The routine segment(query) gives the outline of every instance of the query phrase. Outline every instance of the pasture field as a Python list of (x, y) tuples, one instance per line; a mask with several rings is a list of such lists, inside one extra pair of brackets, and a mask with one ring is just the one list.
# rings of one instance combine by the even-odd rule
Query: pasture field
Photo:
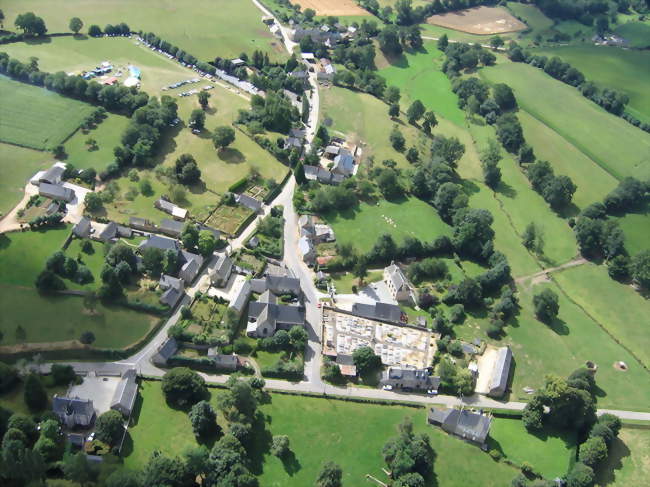
[(429, 109), (459, 126), (464, 126), (464, 113), (458, 106), (458, 98), (451, 90), (451, 83), (447, 77), (440, 69), (444, 60), (444, 54), (436, 48), (436, 42), (426, 42), (420, 51), (413, 51), (402, 54), (399, 58), (383, 62), (383, 53), (377, 49), (377, 64), (381, 74), (386, 80), (388, 85), (399, 87), (403, 98), (400, 100), (401, 108), (404, 112), (414, 100), (419, 99)]
[(4, 76), (0, 76), (0, 103), (3, 112), (0, 118), (0, 141), (39, 150), (51, 149), (62, 142), (78, 128), (85, 117), (92, 112), (93, 106), (60, 95), (42, 88), (12, 80)]
[(515, 2), (508, 2), (507, 7), (516, 17), (523, 20), (530, 30), (526, 35), (534, 37), (538, 34), (543, 34), (553, 27), (554, 22), (549, 18), (540, 10), (534, 5)]
[[(581, 71), (589, 81), (593, 81), (600, 86), (614, 89), (629, 95), (630, 101), (627, 107), (627, 111), (641, 120), (650, 121), (650, 94), (647, 88), (650, 82), (650, 51), (622, 49), (614, 47), (600, 46), (565, 46), (567, 47), (548, 48), (540, 49), (541, 53), (548, 56), (559, 56), (563, 61), (567, 62)], [(646, 26), (649, 31), (650, 26)]]
[[(399, 153), (393, 149), (389, 141), (390, 132), (395, 124), (388, 116), (388, 105), (374, 97), (370, 95), (334, 86), (319, 90), (320, 96), (320, 123), (326, 126), (330, 132), (340, 132), (353, 141), (362, 143), (363, 159), (373, 155), (377, 164), (389, 158), (395, 160), (400, 168), (410, 166), (403, 153)], [(423, 150), (427, 150), (429, 145), (421, 133), (414, 127), (409, 126), (402, 116), (397, 124), (406, 139), (406, 147), (415, 146)]]
[[(466, 185), (471, 193), (477, 190), (475, 186), (480, 187), (480, 193), (491, 194), (494, 201), (489, 203), (485, 200), (476, 206), (490, 209), (495, 219), (494, 227), (497, 232), (497, 241), (505, 245), (505, 240), (509, 242), (503, 251), (512, 261), (513, 273), (516, 277), (534, 272), (534, 268), (525, 265), (526, 270), (522, 269), (515, 262), (529, 262), (532, 258), (521, 243), (521, 236), (529, 223), (534, 222), (541, 224), (545, 234), (544, 260), (546, 265), (557, 265), (572, 259), (576, 255), (577, 250), (573, 233), (565, 221), (552, 211), (540, 195), (533, 190), (519, 165), (509, 154), (502, 150), (502, 159), (499, 164), (502, 174), (502, 180), (495, 193), (483, 184), (482, 168), (478, 164), (472, 167), (464, 166), (458, 168), (461, 176), (472, 181)], [(481, 126), (471, 123), (469, 127), (475, 144), (480, 151), (487, 147), (488, 139), (495, 138), (494, 130), (488, 125)], [(504, 213), (506, 226), (499, 232), (497, 223), (498, 213)]]
[(650, 475), (650, 430), (643, 428), (634, 428), (630, 426), (622, 429), (619, 434), (618, 438), (613, 441), (608, 457), (596, 472), (596, 487), (641, 487), (645, 486)]
[[(44, 232), (9, 233), (0, 235), (0, 305), (4, 311), (0, 315), (0, 329), (4, 335), (2, 346), (9, 346), (23, 342), (32, 343), (55, 342), (78, 339), (83, 331), (91, 331), (97, 336), (93, 346), (104, 348), (117, 348), (124, 347), (140, 339), (155, 323), (156, 317), (119, 307), (106, 307), (100, 304), (92, 315), (84, 309), (82, 299), (75, 296), (41, 296), (33, 285), (38, 274), (44, 269), (47, 258), (61, 247), (70, 230), (69, 225)], [(25, 338), (16, 335), (16, 329), (19, 325), (24, 329)]]
[(634, 176), (640, 179), (647, 179), (650, 175), (650, 135), (631, 125), (622, 119), (606, 112), (594, 103), (586, 99), (574, 88), (555, 80), (537, 68), (521, 63), (506, 63), (482, 69), (480, 73), (484, 78), (493, 83), (507, 83), (513, 88), (520, 107), (553, 129), (615, 177), (619, 179), (628, 176)]
[[(571, 301), (557, 284), (538, 279), (536, 284), (526, 281), (518, 284), (520, 312), (505, 328), (507, 335), (497, 343), (510, 345), (516, 362), (514, 377), (511, 387), (510, 400), (527, 400), (531, 397), (523, 391), (524, 387), (538, 388), (542, 385), (545, 374), (555, 374), (565, 377), (589, 360), (599, 364), (596, 380), (598, 386), (597, 399), (599, 408), (621, 408), (645, 411), (650, 410), (650, 389), (646, 386), (650, 378), (650, 373), (635, 361), (634, 357), (618, 344), (592, 319), (586, 314), (585, 310)], [(549, 326), (535, 319), (532, 303), (533, 295), (538, 293), (544, 288), (549, 288), (558, 294), (560, 307), (558, 318)], [(619, 371), (612, 366), (617, 361), (624, 361), (630, 368), (626, 371)], [(591, 308), (585, 308), (589, 313)]]
[(138, 2), (138, 7), (134, 8), (131, 0), (114, 0), (107, 2), (92, 0), (71, 0), (61, 3), (54, 3), (47, 0), (7, 0), (3, 2), (6, 27), (11, 26), (17, 14), (30, 11), (43, 18), (50, 33), (70, 32), (68, 27), (69, 19), (76, 16), (82, 19), (85, 33), (91, 24), (97, 24), (103, 29), (107, 23), (115, 24), (126, 22), (133, 31), (152, 31), (162, 38), (204, 61), (212, 60), (217, 56), (233, 58), (245, 51), (251, 54), (253, 50), (258, 49), (268, 52), (270, 57), (277, 59), (287, 57), (282, 44), (273, 38), (268, 29), (261, 21), (262, 13), (252, 2), (236, 0), (143, 0)]
[(308, 8), (312, 9), (320, 16), (367, 16), (371, 14), (361, 7), (353, 0), (296, 0), (295, 4), (300, 5), (303, 11)]
[[(352, 286), (358, 286), (358, 278), (353, 275), (352, 272), (339, 272), (330, 274), (338, 293), (341, 294), (345, 294), (352, 293)], [(383, 278), (383, 270), (373, 270), (368, 272), (368, 274), (363, 281), (365, 286), (371, 283), (381, 281)]]
[(571, 462), (571, 458), (576, 452), (576, 439), (575, 434), (553, 431), (548, 428), (536, 434), (532, 434), (527, 431), (522, 421), (518, 419), (495, 418), (490, 429), (490, 437), (488, 444), (490, 448), (496, 448), (517, 465), (527, 462), (533, 466), (537, 472), (546, 478), (562, 477), (568, 472)]
[(650, 45), (650, 26), (648, 23), (636, 22), (628, 22), (618, 26), (613, 32), (627, 40), (630, 47), (640, 49), (647, 49)]
[[(124, 116), (109, 113), (107, 117), (95, 128), (86, 133), (82, 130), (78, 130), (73, 136), (68, 139), (64, 145), (67, 156), (65, 162), (73, 165), (79, 169), (93, 168), (100, 172), (105, 169), (108, 165), (114, 161), (113, 149), (117, 146), (121, 144), (121, 137), (129, 122), (128, 118)], [(88, 146), (85, 142), (91, 137), (97, 141), (97, 150), (88, 150)]]
[(522, 126), (526, 140), (534, 148), (537, 159), (549, 161), (557, 173), (569, 176), (577, 184), (577, 189), (573, 197), (573, 202), (578, 208), (583, 209), (590, 204), (601, 200), (608, 193), (618, 185), (618, 181), (610, 174), (552, 129), (525, 111), (520, 110), (517, 115)]
[[(506, 485), (516, 474), (517, 470), (503, 463), (496, 463), (487, 455), (468, 443), (452, 437), (426, 424), (426, 409), (353, 403), (327, 399), (271, 394), (269, 403), (259, 407), (267, 418), (266, 425), (256, 425), (253, 430), (254, 446), (250, 455), (252, 472), (259, 477), (260, 485), (272, 487), (286, 486), (291, 487), (310, 485), (325, 461), (332, 460), (342, 467), (344, 485), (362, 485), (368, 473), (380, 479), (386, 478), (381, 469), (384, 465), (381, 450), (386, 441), (397, 434), (396, 428), (407, 416), (412, 418), (415, 432), (429, 434), (435, 455), (434, 466), (434, 485), (441, 487), (459, 487), (469, 485), (480, 475), (485, 487)], [(133, 469), (143, 467), (154, 448), (170, 455), (181, 454), (184, 449), (195, 444), (187, 412), (171, 409), (166, 405), (159, 383), (144, 381), (141, 387), (134, 417), (136, 424), (129, 429), (125, 452), (125, 467)], [(295, 459), (285, 463), (270, 454), (269, 448), (272, 435), (288, 435)], [(218, 390), (212, 389), (211, 403), (215, 404)], [(314, 438), (318, 438), (318, 448), (314, 448)], [(222, 422), (222, 415), (218, 414), (218, 421)]]
[(53, 162), (51, 154), (4, 143), (0, 143), (0, 216), (9, 212), (22, 198), (24, 194), (24, 189), (30, 177), (40, 170), (48, 169)]
[[(151, 95), (160, 95), (162, 87), (185, 79), (194, 78), (196, 73), (183, 67), (178, 63), (141, 45), (134, 39), (119, 37), (93, 38), (85, 36), (79, 37), (48, 37), (41, 41), (13, 43), (4, 45), (2, 51), (26, 63), (31, 56), (38, 55), (40, 69), (49, 72), (64, 71), (68, 73), (80, 73), (86, 70), (93, 69), (103, 61), (110, 61), (117, 70), (131, 64), (141, 69), (141, 89)], [(125, 79), (125, 74), (121, 79)]]
[[(647, 332), (647, 319), (650, 308), (649, 302), (630, 286), (619, 283), (609, 278), (606, 267), (592, 264), (581, 265), (554, 274), (555, 280), (577, 304), (584, 308), (591, 316), (603, 326), (621, 343), (634, 353), (646, 366), (650, 366), (650, 337)], [(603, 364), (605, 368), (612, 364)]]
[(405, 237), (412, 236), (429, 243), (439, 236), (451, 234), (451, 228), (442, 221), (433, 207), (418, 199), (411, 197), (398, 202), (382, 200), (375, 204), (360, 203), (358, 207), (339, 213), (327, 214), (323, 217), (332, 227), (339, 243), (351, 243), (361, 252), (368, 252), (376, 242), (379, 236), (385, 233), (390, 233), (399, 245)]
[(643, 250), (650, 248), (650, 244), (648, 241), (648, 229), (650, 229), (650, 205), (646, 205), (645, 209), (634, 213), (629, 213), (618, 219), (619, 223), (625, 234), (625, 247), (630, 254), (635, 254)]
[(427, 19), (427, 23), (474, 34), (486, 35), (490, 35), (520, 31), (526, 29), (526, 24), (511, 15), (506, 9), (498, 7), (486, 7), (482, 6), (469, 9), (456, 11), (432, 16)]

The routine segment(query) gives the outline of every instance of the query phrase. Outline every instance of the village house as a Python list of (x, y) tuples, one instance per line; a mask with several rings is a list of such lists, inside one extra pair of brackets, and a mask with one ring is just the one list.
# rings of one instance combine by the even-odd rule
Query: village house
[(302, 295), (300, 284), (300, 280), (297, 278), (285, 276), (276, 276), (270, 275), (263, 278), (250, 280), (252, 291), (256, 293), (260, 294), (267, 290), (269, 290), (276, 295), (290, 295), (298, 297)]
[(273, 336), (278, 329), (282, 329), (287, 330), (296, 325), (305, 327), (305, 312), (304, 307), (279, 304), (277, 302), (277, 296), (269, 290), (266, 290), (259, 298), (258, 300), (249, 304), (248, 319), (246, 334), (252, 337), (264, 337)]
[(508, 380), (510, 372), (512, 357), (512, 350), (507, 346), (501, 347), (497, 350), (497, 357), (494, 363), (493, 371), (490, 379), (488, 395), (495, 398), (502, 397), (505, 393), (507, 389)]
[(130, 369), (124, 372), (118, 384), (111, 402), (110, 408), (119, 412), (125, 417), (128, 418), (132, 413), (138, 390), (137, 377), (135, 369)]
[(381, 302), (377, 302), (373, 305), (362, 303), (355, 303), (352, 307), (352, 313), (359, 316), (372, 320), (385, 322), (389, 323), (400, 324), (406, 323), (407, 319), (406, 314), (396, 305)]
[(322, 58), (319, 63), (319, 68), (317, 74), (317, 80), (322, 81), (332, 81), (336, 72), (336, 68), (328, 59)]
[(314, 265), (316, 254), (315, 249), (310, 238), (304, 236), (299, 238), (298, 247), (303, 261), (309, 266)]
[(398, 302), (410, 301), (412, 292), (411, 287), (406, 277), (400, 268), (394, 262), (383, 270), (383, 280), (387, 287), (393, 299), (394, 299)]
[(341, 174), (335, 174), (328, 170), (320, 166), (304, 165), (303, 168), (306, 179), (312, 181), (318, 181), (319, 183), (336, 185), (341, 183), (345, 177)]
[(65, 171), (66, 167), (66, 163), (57, 162), (46, 171), (37, 173), (36, 177), (32, 180), (32, 184), (39, 185), (43, 183), (55, 185), (60, 185), (63, 181), (63, 175)]
[(418, 369), (414, 367), (402, 366), (392, 366), (383, 372), (380, 385), (384, 387), (388, 386), (391, 388), (407, 390), (412, 390), (431, 391), (436, 394), (441, 380), (440, 377), (431, 376), (428, 369)]
[(171, 308), (174, 308), (184, 295), (184, 284), (183, 279), (173, 277), (163, 273), (159, 281), (159, 287), (164, 291), (160, 298), (160, 303), (167, 305)]
[(129, 217), (129, 226), (134, 229), (147, 232), (151, 232), (156, 230), (156, 227), (150, 220), (138, 217)]
[(354, 174), (355, 164), (355, 160), (353, 155), (346, 149), (341, 149), (334, 159), (334, 164), (333, 164), (331, 172), (335, 174), (340, 174), (346, 177), (352, 176)]
[(241, 364), (239, 357), (235, 354), (220, 354), (218, 351), (218, 347), (212, 347), (208, 349), (207, 356), (210, 359), (214, 362), (215, 368), (222, 370), (235, 371), (240, 368)]
[(439, 427), (449, 433), (457, 436), (471, 443), (484, 447), (489, 433), (492, 419), (490, 415), (480, 413), (465, 409), (439, 408), (430, 408), (428, 416), (428, 423)]
[(178, 343), (175, 338), (169, 336), (158, 348), (156, 354), (153, 355), (151, 359), (152, 363), (157, 366), (165, 366), (170, 358), (175, 355), (179, 347)]
[(228, 255), (222, 254), (211, 266), (208, 273), (213, 286), (220, 287), (224, 287), (227, 285), (233, 270), (233, 261)]
[(181, 268), (179, 272), (179, 277), (185, 281), (185, 283), (190, 284), (197, 276), (204, 261), (203, 257), (197, 254), (196, 254), (182, 250), (180, 256)]
[(86, 217), (82, 217), (77, 224), (74, 225), (72, 231), (75, 236), (79, 238), (86, 238), (90, 237), (92, 230), (91, 221)]
[(181, 221), (170, 219), (162, 219), (158, 227), (159, 232), (171, 237), (175, 238), (179, 238), (181, 234), (185, 224)]
[(263, 206), (262, 202), (250, 196), (243, 194), (236, 194), (235, 199), (236, 203), (249, 209), (256, 213), (261, 212)]
[(94, 421), (96, 414), (93, 405), (93, 401), (89, 399), (81, 399), (77, 397), (64, 397), (56, 395), (53, 398), (53, 411), (58, 417), (61, 423), (70, 429), (77, 428), (87, 428), (91, 426)]

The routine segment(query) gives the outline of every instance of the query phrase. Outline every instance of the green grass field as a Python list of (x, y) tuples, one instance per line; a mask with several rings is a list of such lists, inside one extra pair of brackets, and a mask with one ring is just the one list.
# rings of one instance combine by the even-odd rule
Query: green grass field
[[(385, 480), (381, 450), (385, 442), (396, 433), (396, 426), (407, 416), (412, 417), (416, 432), (428, 432), (436, 456), (434, 462), (435, 484), (439, 487), (458, 487), (470, 485), (479, 476), (483, 479), (481, 485), (486, 487), (506, 485), (517, 474), (515, 469), (503, 463), (495, 463), (489, 456), (470, 444), (449, 436), (425, 424), (426, 410), (394, 406), (384, 406), (272, 394), (270, 403), (260, 407), (267, 419), (265, 431), (256, 430), (256, 441), (251, 456), (252, 470), (258, 477), (261, 485), (270, 487), (311, 485), (324, 461), (332, 460), (342, 467), (344, 485), (364, 485), (368, 473)], [(139, 468), (145, 463), (154, 449), (170, 454), (179, 454), (194, 443), (189, 420), (185, 412), (170, 409), (165, 403), (158, 382), (144, 382), (140, 390), (142, 398), (140, 413), (135, 415), (136, 424), (130, 428), (126, 446), (125, 464), (127, 468)], [(288, 435), (295, 460), (285, 465), (268, 451), (271, 435)], [(211, 402), (215, 402), (217, 391), (213, 389)]]
[(630, 47), (640, 49), (647, 49), (650, 45), (650, 27), (647, 23), (635, 22), (628, 22), (617, 27), (614, 32), (628, 41)]
[(70, 32), (68, 27), (69, 19), (77, 15), (84, 23), (83, 33), (94, 23), (103, 28), (108, 23), (115, 24), (126, 22), (133, 31), (153, 31), (159, 36), (204, 61), (212, 60), (217, 56), (234, 58), (244, 51), (249, 53), (258, 48), (275, 58), (286, 57), (282, 45), (273, 39), (268, 29), (261, 21), (262, 13), (253, 3), (236, 0), (141, 0), (136, 9), (130, 0), (113, 0), (109, 2), (78, 0), (69, 0), (62, 4), (54, 4), (47, 0), (8, 0), (2, 3), (5, 17), (5, 28), (13, 28), (13, 21), (19, 13), (32, 11), (44, 19), (50, 33)]
[[(61, 247), (70, 229), (69, 226), (42, 232), (11, 233), (0, 235), (0, 305), (4, 311), (0, 315), (0, 330), (5, 334), (1, 345), (11, 345), (25, 341), (29, 343), (53, 342), (78, 339), (84, 331), (91, 331), (97, 336), (93, 346), (104, 348), (117, 348), (126, 346), (136, 341), (146, 333), (155, 322), (155, 317), (123, 308), (108, 307), (98, 304), (96, 311), (92, 316), (84, 309), (82, 299), (75, 296), (60, 296), (48, 297), (40, 295), (33, 285), (38, 274), (44, 268), (46, 259)], [(22, 340), (17, 337), (15, 331), (19, 325), (26, 331), (26, 339)]]
[(507, 8), (517, 17), (523, 19), (530, 29), (528, 36), (533, 37), (539, 34), (543, 34), (551, 28), (553, 27), (553, 21), (549, 18), (540, 10), (536, 6), (517, 2), (507, 2)]
[[(582, 308), (570, 301), (555, 284), (542, 282), (532, 286), (528, 283), (518, 286), (521, 312), (506, 330), (507, 336), (499, 342), (509, 344), (512, 348), (516, 364), (510, 400), (527, 400), (531, 397), (521, 390), (525, 387), (539, 388), (545, 375), (551, 373), (566, 377), (575, 369), (583, 366), (588, 359), (599, 365), (596, 380), (601, 391), (597, 392), (598, 408), (622, 408), (648, 411), (650, 402), (650, 390), (646, 386), (650, 378), (650, 373), (639, 365), (632, 356), (593, 321)], [(535, 319), (532, 304), (533, 295), (548, 287), (558, 293), (560, 306), (559, 318), (550, 326)], [(628, 363), (629, 369), (623, 373), (612, 366), (617, 360)]]
[[(433, 207), (416, 198), (409, 198), (399, 202), (393, 202), (382, 200), (377, 204), (370, 205), (362, 202), (359, 207), (339, 214), (333, 214), (325, 216), (326, 221), (332, 226), (340, 243), (351, 243), (361, 252), (368, 252), (376, 242), (378, 237), (385, 233), (391, 234), (399, 244), (407, 236), (416, 237), (423, 241), (430, 242), (440, 235), (450, 235), (451, 231), (450, 227), (442, 221)], [(391, 218), (394, 224), (388, 223), (387, 218)]]
[[(358, 286), (359, 279), (350, 272), (342, 272), (338, 273), (332, 273), (331, 276), (338, 294), (352, 293), (352, 286)], [(374, 282), (381, 281), (383, 277), (383, 270), (377, 270), (375, 271), (369, 271), (367, 276), (364, 279), (364, 286)]]
[[(25, 403), (24, 398), (24, 381), (19, 381), (10, 391), (0, 394), (0, 406), (8, 409), (16, 413), (28, 414), (39, 413), (43, 411), (31, 411)], [(45, 385), (47, 394), (50, 399), (55, 394), (65, 394), (68, 386), (58, 386), (48, 387), (46, 382)]]
[(644, 180), (650, 177), (650, 135), (632, 126), (620, 118), (606, 112), (594, 103), (586, 99), (574, 88), (555, 80), (537, 68), (521, 63), (507, 63), (482, 69), (481, 74), (489, 81), (495, 83), (507, 83), (513, 88), (520, 107), (552, 128), (615, 177), (634, 176)]
[[(650, 121), (650, 94), (647, 88), (650, 81), (650, 51), (634, 50), (600, 46), (569, 46), (565, 47), (539, 49), (546, 56), (557, 56), (583, 72), (587, 79), (596, 83), (601, 86), (615, 89), (628, 95), (630, 99), (627, 109), (631, 114), (644, 121)], [(650, 26), (645, 27), (650, 31)], [(624, 24), (623, 27), (631, 24)]]
[(490, 429), (490, 446), (502, 451), (507, 458), (519, 465), (526, 461), (533, 466), (535, 470), (546, 478), (562, 477), (569, 469), (572, 455), (575, 455), (576, 439), (574, 435), (548, 431), (544, 431), (538, 434), (530, 434), (525, 428), (521, 420), (513, 419), (495, 418)]
[(0, 143), (0, 216), (8, 213), (22, 198), (24, 194), (24, 189), (30, 177), (40, 170), (47, 169), (53, 162), (51, 154), (21, 147), (9, 144)]
[[(121, 137), (128, 124), (129, 119), (120, 115), (108, 114), (108, 117), (104, 120), (95, 128), (85, 133), (81, 130), (77, 131), (65, 144), (65, 149), (68, 156), (65, 161), (80, 169), (93, 168), (100, 172), (103, 170), (114, 160), (113, 149), (117, 146), (121, 144)], [(89, 138), (96, 139), (98, 149), (89, 151), (85, 141)]]
[(596, 487), (641, 487), (645, 486), (650, 475), (650, 430), (643, 428), (624, 427), (620, 432), (618, 437), (613, 443), (607, 459), (596, 472)]
[(618, 182), (615, 178), (573, 145), (548, 126), (522, 109), (517, 115), (523, 128), (526, 140), (533, 146), (537, 159), (549, 161), (557, 173), (569, 176), (578, 187), (573, 197), (573, 203), (581, 209), (596, 201), (600, 201), (608, 193), (617, 186)]
[[(621, 284), (609, 278), (605, 266), (598, 266), (589, 264), (565, 270), (554, 275), (556, 280), (573, 300), (589, 312), (591, 316), (605, 327), (613, 336), (642, 360), (646, 367), (650, 366), (650, 337), (647, 332), (647, 317), (650, 310), (650, 303), (630, 286)], [(607, 368), (612, 364), (602, 364)]]
[(426, 107), (450, 121), (460, 126), (464, 126), (464, 112), (458, 108), (458, 98), (451, 90), (451, 83), (445, 74), (440, 69), (444, 58), (443, 53), (437, 49), (435, 42), (426, 42), (421, 51), (404, 54), (390, 63), (379, 61), (383, 56), (379, 50), (377, 63), (380, 68), (380, 74), (386, 79), (388, 84), (399, 87), (402, 94), (401, 107), (404, 112), (415, 99), (419, 99)]
[(648, 240), (648, 228), (650, 228), (650, 208), (647, 204), (646, 209), (641, 212), (635, 213), (629, 213), (618, 219), (619, 223), (625, 234), (625, 244), (627, 251), (631, 254), (635, 254), (650, 247)]
[(18, 82), (0, 75), (0, 104), (4, 113), (0, 121), (0, 141), (40, 150), (50, 149), (61, 143), (77, 129), (85, 117), (93, 110), (92, 106), (60, 95), (42, 88)]
[[(406, 167), (410, 165), (403, 154), (394, 150), (389, 141), (389, 136), (395, 122), (391, 121), (388, 115), (388, 107), (385, 103), (370, 95), (338, 87), (331, 87), (319, 90), (320, 98), (320, 124), (325, 124), (330, 131), (340, 132), (346, 136), (349, 140), (362, 143), (363, 154), (364, 158), (374, 156), (377, 163), (389, 158), (395, 160), (400, 167)], [(403, 118), (397, 123), (405, 138), (407, 147), (416, 146), (422, 150), (427, 149), (428, 144), (416, 128), (408, 125)], [(331, 123), (328, 127), (328, 118)]]

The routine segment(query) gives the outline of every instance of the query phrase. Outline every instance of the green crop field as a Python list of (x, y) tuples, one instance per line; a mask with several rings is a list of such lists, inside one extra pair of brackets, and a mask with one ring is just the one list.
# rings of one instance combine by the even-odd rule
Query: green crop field
[(39, 171), (50, 167), (53, 162), (51, 154), (21, 147), (9, 144), (0, 143), (0, 216), (9, 212), (22, 198), (24, 194), (24, 189), (30, 177)]
[(647, 480), (650, 476), (650, 430), (643, 428), (624, 427), (620, 432), (618, 438), (614, 440), (610, 448), (608, 457), (596, 472), (596, 487), (643, 487), (647, 484)]
[(546, 160), (550, 162), (557, 174), (568, 175), (578, 187), (572, 201), (580, 208), (583, 209), (590, 204), (601, 200), (608, 193), (617, 186), (618, 182), (614, 177), (552, 129), (528, 113), (522, 110), (517, 114), (523, 129), (526, 140), (534, 148), (537, 159)]
[(378, 50), (378, 62), (380, 73), (386, 80), (388, 85), (398, 86), (402, 93), (401, 107), (404, 112), (413, 100), (418, 99), (429, 109), (460, 126), (464, 125), (464, 113), (458, 106), (458, 98), (451, 90), (451, 82), (441, 70), (441, 66), (444, 59), (443, 53), (437, 49), (435, 42), (426, 42), (422, 50), (404, 54), (390, 63), (379, 61), (383, 56)]
[[(589, 81), (593, 81), (600, 86), (614, 89), (628, 95), (630, 99), (627, 109), (631, 114), (644, 121), (650, 121), (650, 94), (648, 88), (650, 81), (650, 51), (632, 50), (623, 50), (615, 47), (595, 46), (565, 46), (567, 47), (548, 48), (540, 49), (540, 53), (549, 56), (559, 56), (563, 61), (567, 62), (581, 71)], [(646, 26), (649, 31), (650, 26)]]
[(60, 95), (42, 88), (18, 82), (0, 75), (0, 105), (3, 113), (0, 119), (0, 141), (40, 150), (50, 149), (61, 143), (77, 129), (85, 117), (93, 110), (92, 106)]
[[(0, 235), (0, 304), (4, 312), (0, 314), (0, 329), (4, 335), (2, 346), (24, 342), (35, 343), (54, 342), (78, 339), (84, 331), (92, 331), (97, 338), (93, 345), (97, 347), (116, 348), (127, 346), (142, 337), (155, 322), (155, 317), (123, 308), (108, 307), (98, 304), (96, 311), (91, 315), (84, 309), (82, 299), (75, 296), (54, 296), (48, 297), (40, 295), (34, 287), (35, 278), (44, 268), (47, 258), (61, 247), (70, 230), (68, 226), (41, 232), (9, 233)], [(23, 328), (26, 336), (24, 340), (15, 334), (18, 326)]]
[(234, 58), (244, 51), (251, 53), (255, 49), (265, 50), (274, 58), (286, 57), (282, 44), (274, 39), (265, 25), (261, 22), (262, 12), (251, 2), (236, 0), (140, 0), (135, 8), (131, 0), (113, 0), (106, 2), (91, 0), (68, 0), (62, 3), (54, 3), (47, 0), (7, 0), (2, 3), (5, 17), (5, 28), (13, 27), (13, 21), (18, 14), (31, 11), (43, 18), (50, 33), (70, 32), (68, 25), (70, 17), (78, 16), (84, 23), (83, 33), (94, 23), (103, 28), (107, 23), (116, 24), (126, 22), (133, 31), (152, 31), (162, 38), (204, 61), (211, 60), (218, 56)]
[(575, 455), (576, 445), (576, 439), (574, 434), (558, 432), (548, 429), (536, 434), (532, 434), (527, 431), (522, 421), (518, 419), (495, 418), (490, 429), (489, 447), (499, 449), (510, 460), (519, 465), (527, 461), (538, 472), (546, 478), (551, 478), (561, 477), (567, 473), (571, 464), (571, 457)]
[[(576, 303), (582, 307), (612, 335), (622, 344), (631, 351), (644, 363), (646, 367), (650, 366), (650, 337), (647, 332), (647, 317), (650, 312), (650, 303), (630, 286), (621, 284), (609, 278), (605, 266), (598, 266), (589, 264), (568, 269), (553, 275), (557, 282)], [(607, 368), (612, 364), (602, 364)]]
[[(497, 463), (478, 448), (425, 424), (426, 410), (403, 407), (362, 404), (325, 399), (271, 394), (269, 403), (260, 407), (266, 418), (265, 430), (258, 426), (254, 431), (254, 446), (250, 455), (252, 472), (259, 477), (260, 485), (272, 487), (312, 485), (322, 464), (330, 460), (339, 464), (343, 471), (343, 485), (365, 485), (365, 475), (370, 474), (380, 479), (386, 479), (381, 450), (386, 441), (397, 434), (396, 427), (407, 416), (412, 418), (415, 431), (428, 433), (436, 456), (434, 461), (435, 485), (442, 487), (458, 487), (470, 485), (479, 475), (485, 487), (506, 485), (516, 475), (517, 470), (503, 463)], [(125, 465), (133, 470), (145, 464), (153, 450), (159, 450), (166, 454), (181, 454), (186, 448), (195, 444), (187, 413), (169, 408), (166, 404), (158, 382), (144, 382), (140, 390), (141, 397), (136, 404), (135, 425), (130, 428), (125, 446)], [(268, 451), (271, 435), (288, 435), (295, 461), (285, 465)], [(211, 402), (215, 405), (215, 398), (219, 393), (213, 389)]]
[(440, 235), (450, 235), (451, 231), (450, 227), (442, 221), (433, 207), (416, 198), (409, 198), (399, 202), (382, 200), (375, 204), (361, 203), (358, 208), (348, 210), (342, 213), (326, 215), (325, 219), (334, 229), (338, 242), (345, 243), (352, 243), (360, 252), (368, 252), (376, 242), (379, 236), (385, 233), (391, 234), (399, 244), (406, 237), (410, 236), (418, 238), (423, 241), (431, 242)]
[(521, 63), (507, 63), (482, 69), (480, 74), (492, 83), (507, 83), (513, 88), (520, 107), (552, 128), (615, 177), (620, 179), (626, 176), (634, 176), (644, 180), (650, 177), (650, 135), (631, 125), (620, 118), (610, 114), (592, 102), (586, 99), (574, 88), (555, 80), (537, 68)]

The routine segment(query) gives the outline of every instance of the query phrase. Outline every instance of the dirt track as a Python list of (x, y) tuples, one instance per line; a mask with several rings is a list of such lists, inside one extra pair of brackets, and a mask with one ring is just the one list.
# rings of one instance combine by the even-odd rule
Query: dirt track
[(479, 7), (470, 9), (432, 16), (427, 19), (427, 23), (468, 33), (482, 35), (486, 35), (506, 33), (520, 31), (527, 28), (526, 24), (514, 17), (505, 9), (498, 7)]
[(299, 4), (303, 11), (308, 8), (310, 8), (316, 11), (317, 15), (330, 15), (334, 16), (357, 15), (370, 15), (367, 11), (363, 9), (352, 0), (294, 0), (294, 3)]

